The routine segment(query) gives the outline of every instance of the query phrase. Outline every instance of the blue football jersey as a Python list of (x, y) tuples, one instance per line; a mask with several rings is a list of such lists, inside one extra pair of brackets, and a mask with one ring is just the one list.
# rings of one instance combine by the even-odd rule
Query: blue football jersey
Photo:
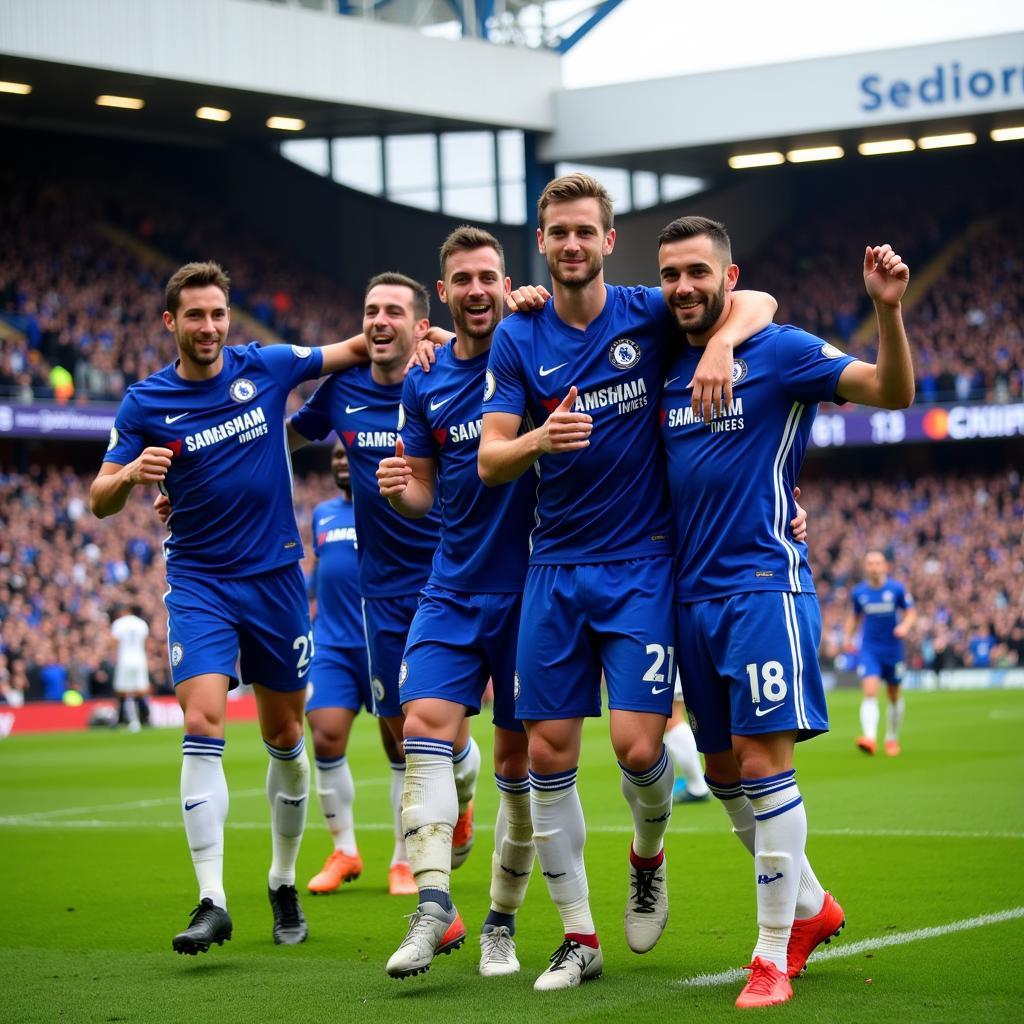
[(437, 351), (436, 362), (428, 374), (415, 369), (406, 377), (402, 397), (404, 419), (401, 432), (407, 455), (436, 458), (438, 470), (437, 490), (441, 513), (441, 538), (433, 562), (431, 582), (447, 589), (477, 593), (521, 593), (528, 561), (528, 536), (532, 527), (537, 481), (530, 473), (511, 483), (488, 489), (479, 478), (477, 459), (482, 418), (483, 390), (489, 352), (466, 361), (455, 357), (452, 341)]
[(672, 533), (663, 455), (657, 442), (659, 397), (669, 342), (678, 331), (658, 289), (609, 286), (603, 311), (584, 331), (569, 326), (559, 319), (551, 301), (538, 313), (508, 317), (495, 331), (484, 392), (484, 412), (503, 412), (523, 416), (526, 430), (541, 425), (575, 384), (578, 394), (575, 410), (593, 416), (593, 430), (588, 447), (572, 452), (542, 455), (534, 465), (539, 479), (536, 525), (531, 536), (531, 564), (597, 563), (672, 554)]
[(104, 461), (127, 465), (149, 446), (167, 447), (175, 454), (163, 487), (171, 501), (170, 535), (164, 545), (168, 571), (217, 573), (221, 576), (247, 576), (266, 572), (301, 559), (303, 553), (292, 505), (291, 464), (284, 426), (285, 407), (289, 391), (302, 381), (320, 376), (323, 356), (319, 349), (285, 345), (251, 345), (224, 347), (222, 372), (210, 380), (190, 381), (178, 376), (174, 363), (129, 388), (119, 408)]
[(349, 460), (357, 532), (360, 546), (359, 584), (362, 597), (386, 597), (418, 593), (428, 578), (439, 537), (440, 517), (437, 506), (425, 517), (414, 520), (403, 517), (380, 495), (376, 474), (381, 459), (395, 454), (403, 384), (381, 385), (372, 378), (370, 364), (326, 377), (309, 401), (292, 418), (293, 427), (307, 439), (323, 439), (334, 429), (346, 448)]
[(793, 494), (819, 401), (835, 401), (839, 375), (853, 359), (817, 337), (790, 326), (771, 325), (736, 348), (733, 372), (733, 399), (724, 416), (713, 418), (710, 426), (692, 414), (689, 384), (704, 349), (684, 344), (667, 371), (661, 409), (662, 437), (665, 446), (676, 531), (676, 601), (689, 602), (751, 591), (814, 592), (806, 545), (793, 541), (789, 524), (795, 513)]
[(869, 651), (880, 656), (882, 660), (900, 661), (903, 655), (903, 644), (900, 638), (892, 636), (899, 619), (897, 612), (913, 607), (913, 600), (902, 584), (887, 578), (880, 587), (873, 587), (864, 580), (854, 587), (851, 594), (851, 601), (854, 611), (862, 617), (861, 651)]
[(313, 578), (313, 589), (316, 600), (316, 616), (314, 624), (314, 647), (363, 647), (365, 643), (358, 580), (358, 551), (353, 502), (341, 494), (320, 504), (313, 510), (312, 523), (314, 551), (317, 557)]

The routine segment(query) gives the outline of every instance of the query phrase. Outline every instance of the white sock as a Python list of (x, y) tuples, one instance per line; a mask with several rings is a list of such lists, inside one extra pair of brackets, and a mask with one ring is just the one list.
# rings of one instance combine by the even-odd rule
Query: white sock
[(295, 883), (295, 866), (306, 821), (310, 775), (309, 766), (304, 744), (304, 737), (300, 737), (298, 743), (289, 751), (264, 743), (270, 757), (266, 781), (268, 798), (271, 806), (272, 861), (268, 876), (268, 885), (272, 890)]
[(326, 824), (332, 836), (334, 849), (355, 857), (358, 851), (355, 839), (353, 809), (355, 793), (354, 781), (346, 756), (334, 760), (316, 759), (316, 779), (317, 793)]
[(493, 854), (490, 893), (491, 909), (504, 914), (514, 915), (524, 901), (535, 857), (529, 779), (513, 779), (495, 774), (500, 800), (495, 831), (495, 848)]
[(596, 935), (589, 903), (589, 892), (584, 860), (586, 828), (576, 784), (577, 768), (547, 776), (529, 772), (531, 790), (531, 812), (537, 856), (551, 897), (560, 915), (565, 934)]
[(887, 713), (887, 725), (886, 740), (893, 741), (898, 741), (900, 730), (904, 716), (905, 704), (902, 694), (896, 702), (889, 702)]
[(394, 846), (390, 866), (400, 863), (408, 863), (408, 858), (402, 822), (402, 800), (405, 778), (405, 762), (390, 762), (391, 770), (390, 797), (393, 815)]
[(860, 706), (860, 713), (861, 735), (873, 740), (876, 738), (880, 716), (877, 697), (868, 697), (864, 696)]
[(199, 887), (199, 899), (210, 898), (215, 905), (227, 909), (223, 881), (224, 828), (228, 810), (228, 793), (222, 758), (225, 740), (186, 734), (183, 738), (182, 748), (183, 756), (180, 785), (185, 831)]
[(465, 748), (453, 756), (453, 771), (458, 800), (458, 810), (460, 815), (465, 813), (474, 797), (476, 786), (481, 764), (481, 751), (471, 736)]
[(791, 770), (762, 779), (742, 780), (743, 789), (752, 805), (756, 822), (754, 858), (759, 934), (752, 956), (771, 960), (784, 974), (787, 969), (787, 947), (795, 914), (800, 872), (807, 832), (806, 815), (795, 779), (795, 771)]
[[(747, 851), (754, 856), (755, 821), (753, 808), (739, 783), (723, 785), (706, 778), (712, 792), (717, 798), (731, 820), (733, 832)], [(801, 871), (795, 913), (795, 918), (802, 919), (816, 916), (821, 911), (824, 901), (824, 890), (805, 855), (801, 863)]]
[(137, 702), (135, 696), (129, 696), (124, 698), (124, 710), (126, 721), (131, 731), (138, 731), (140, 727), (140, 722)]
[(666, 733), (665, 742), (676, 768), (676, 775), (685, 778), (687, 790), (692, 796), (701, 797), (708, 792), (694, 735), (688, 723), (683, 722), (673, 727)]
[(664, 835), (671, 815), (674, 779), (671, 760), (663, 744), (660, 756), (652, 766), (639, 773), (632, 773), (620, 764), (621, 774), (621, 790), (630, 807), (634, 823), (633, 851), (637, 857), (647, 859), (656, 857), (662, 851)]
[(448, 893), (450, 889), (452, 834), (458, 815), (458, 804), (452, 764), (452, 743), (425, 737), (405, 737), (404, 746), (406, 760), (402, 818), (409, 863), (419, 889), (433, 889)]

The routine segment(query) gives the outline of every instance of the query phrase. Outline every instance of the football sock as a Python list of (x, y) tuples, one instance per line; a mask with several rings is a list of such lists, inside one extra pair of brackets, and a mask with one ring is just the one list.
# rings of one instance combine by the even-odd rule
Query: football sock
[(686, 779), (687, 791), (695, 797), (701, 797), (708, 792), (694, 735), (688, 723), (683, 722), (671, 728), (666, 734), (665, 742), (676, 768), (676, 774)]
[(355, 857), (358, 851), (355, 839), (353, 809), (355, 793), (354, 781), (346, 756), (333, 759), (316, 758), (316, 785), (320, 806), (332, 837), (334, 849)]
[(511, 918), (510, 930), (514, 931), (514, 915), (523, 903), (532, 870), (535, 853), (531, 812), (530, 784), (528, 778), (512, 779), (496, 773), (495, 778), (499, 793), (500, 801), (496, 824), (490, 888), (491, 912), (484, 924), (508, 924), (507, 921), (492, 920), (492, 915)]
[[(706, 778), (706, 782), (730, 818), (733, 832), (750, 854), (754, 855), (754, 841), (755, 823), (753, 807), (746, 796), (740, 783), (725, 785)], [(824, 890), (805, 855), (802, 860), (795, 916), (800, 919), (816, 916), (824, 904)]]
[(458, 808), (459, 814), (465, 813), (474, 796), (481, 763), (481, 755), (480, 748), (471, 736), (466, 746), (460, 751), (454, 754), (452, 763), (455, 783), (458, 800)]
[(784, 974), (787, 969), (787, 949), (796, 908), (796, 901), (807, 830), (806, 816), (799, 790), (795, 781), (795, 770), (790, 770), (762, 779), (746, 779), (742, 781), (743, 789), (751, 803), (756, 821), (754, 858), (759, 934), (752, 956), (772, 961)]
[(402, 822), (402, 800), (404, 787), (406, 766), (404, 761), (391, 761), (390, 765), (391, 769), (390, 797), (393, 816), (394, 846), (390, 866), (400, 863), (406, 863), (408, 858)]
[(644, 859), (656, 857), (662, 849), (664, 836), (671, 814), (674, 779), (671, 761), (663, 744), (660, 755), (653, 765), (641, 772), (633, 773), (621, 765), (621, 789), (631, 809), (634, 823), (633, 851), (637, 857)]
[(295, 885), (295, 867), (306, 819), (310, 776), (308, 759), (305, 750), (304, 737), (300, 736), (298, 743), (291, 749), (281, 749), (264, 742), (270, 757), (266, 781), (268, 798), (271, 806), (272, 861), (268, 877), (269, 888), (276, 890), (283, 885)]
[(896, 702), (890, 702), (887, 711), (887, 725), (886, 740), (898, 740), (904, 714), (905, 704), (903, 697), (901, 695)]
[(860, 707), (860, 714), (861, 734), (870, 739), (875, 739), (878, 728), (880, 716), (877, 697), (863, 697)]
[[(428, 889), (448, 893), (450, 889), (452, 834), (458, 815), (458, 804), (452, 764), (452, 743), (427, 737), (405, 737), (404, 746), (406, 760), (402, 818), (409, 863), (424, 902), (422, 891)], [(442, 902), (432, 896), (433, 902)]]
[(595, 928), (589, 905), (589, 893), (584, 861), (586, 827), (576, 785), (577, 768), (544, 776), (530, 771), (531, 811), (537, 856), (551, 897), (561, 917), (565, 934), (575, 936), (595, 936)]
[(124, 697), (124, 711), (126, 722), (132, 731), (138, 731), (140, 724), (138, 708), (136, 699), (132, 696)]
[(182, 743), (183, 756), (180, 785), (185, 831), (199, 887), (199, 899), (210, 898), (215, 905), (227, 909), (223, 882), (224, 828), (228, 810), (228, 793), (222, 759), (225, 743), (223, 739), (186, 734)]

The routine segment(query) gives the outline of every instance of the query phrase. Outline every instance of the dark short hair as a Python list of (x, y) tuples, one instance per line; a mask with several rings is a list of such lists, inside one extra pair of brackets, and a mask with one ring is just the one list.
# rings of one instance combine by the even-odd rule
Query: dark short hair
[(657, 238), (659, 245), (701, 236), (706, 236), (711, 239), (714, 247), (727, 265), (732, 263), (731, 242), (728, 232), (723, 224), (709, 218), (695, 215), (678, 218), (664, 227)]
[(428, 291), (421, 283), (399, 272), (383, 272), (374, 276), (367, 282), (364, 297), (374, 288), (380, 285), (402, 286), (410, 289), (413, 295), (413, 309), (417, 320), (429, 318), (430, 300)]
[(215, 285), (224, 293), (225, 305), (229, 304), (229, 296), (230, 278), (220, 265), (212, 260), (206, 262), (191, 262), (179, 268), (168, 280), (165, 291), (165, 308), (174, 317), (180, 306), (181, 291), (185, 288)]
[(491, 247), (499, 256), (502, 275), (504, 276), (505, 261), (503, 248), (497, 238), (485, 230), (471, 225), (463, 225), (450, 233), (440, 248), (439, 253), (441, 278), (445, 276), (447, 259), (457, 252), (471, 251), (482, 248)]
[(575, 172), (554, 179), (547, 184), (539, 197), (537, 206), (538, 224), (543, 230), (545, 211), (550, 204), (558, 202), (567, 202), (585, 198), (596, 198), (600, 208), (603, 228), (607, 232), (613, 227), (613, 207), (610, 195), (605, 187), (596, 179), (582, 172)]

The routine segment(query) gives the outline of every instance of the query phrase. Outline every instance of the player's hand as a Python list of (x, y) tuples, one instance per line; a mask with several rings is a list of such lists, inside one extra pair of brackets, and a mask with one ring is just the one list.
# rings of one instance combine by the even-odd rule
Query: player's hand
[(381, 459), (376, 475), (379, 486), (380, 494), (386, 498), (401, 496), (405, 491), (413, 474), (404, 457), (404, 444), (401, 438), (397, 439), (395, 449), (395, 456)]
[(898, 306), (908, 286), (910, 274), (909, 268), (887, 243), (881, 246), (867, 246), (865, 251), (864, 266), (864, 280), (868, 296), (877, 304)]
[(729, 343), (712, 337), (705, 348), (693, 377), (687, 386), (692, 387), (691, 406), (694, 415), (702, 415), (705, 425), (710, 425), (713, 415), (723, 416), (732, 398), (733, 348)]
[(174, 453), (170, 449), (162, 447), (147, 447), (134, 461), (128, 464), (128, 477), (132, 484), (140, 484), (157, 483), (165, 479), (170, 468)]
[(506, 306), (510, 312), (518, 312), (527, 313), (539, 311), (551, 297), (550, 292), (543, 286), (524, 285), (512, 291), (506, 298)]
[(801, 492), (799, 487), (795, 487), (793, 495), (797, 513), (795, 517), (791, 520), (791, 532), (794, 540), (801, 543), (806, 541), (808, 532), (807, 527), (807, 511), (799, 504), (798, 500)]
[(593, 421), (590, 415), (572, 411), (578, 392), (576, 387), (572, 386), (563, 400), (548, 417), (541, 429), (540, 447), (544, 453), (557, 453), (573, 451), (589, 446), (589, 437), (592, 431)]
[(443, 346), (455, 335), (436, 326), (430, 326), (422, 340), (417, 342), (416, 347), (405, 367), (403, 374), (407, 375), (416, 365), (425, 372), (429, 372), (431, 364), (436, 361), (436, 348)]
[(167, 525), (172, 511), (170, 500), (166, 494), (159, 493), (153, 503), (153, 508), (162, 524)]
[(901, 622), (894, 627), (893, 631), (893, 635), (895, 638), (902, 639), (906, 638), (909, 632), (909, 626), (908, 626)]

